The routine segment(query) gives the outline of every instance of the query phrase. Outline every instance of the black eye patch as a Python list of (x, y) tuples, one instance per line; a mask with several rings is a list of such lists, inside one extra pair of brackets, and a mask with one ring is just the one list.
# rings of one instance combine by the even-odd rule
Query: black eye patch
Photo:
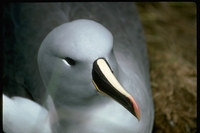
[(68, 57), (65, 58), (65, 59), (68, 64), (72, 66), (76, 64), (76, 62), (72, 59)]

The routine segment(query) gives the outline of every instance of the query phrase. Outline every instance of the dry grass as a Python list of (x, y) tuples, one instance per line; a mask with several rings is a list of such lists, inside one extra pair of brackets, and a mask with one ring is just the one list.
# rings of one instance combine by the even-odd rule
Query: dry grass
[(150, 63), (151, 82), (155, 107), (155, 118), (154, 129), (153, 133), (192, 133), (196, 132), (197, 126), (196, 121), (197, 123), (197, 84), (196, 49), (197, 45), (196, 38), (196, 3), (181, 2), (177, 2), (141, 3), (136, 3), (144, 29), (146, 37), (147, 44)]

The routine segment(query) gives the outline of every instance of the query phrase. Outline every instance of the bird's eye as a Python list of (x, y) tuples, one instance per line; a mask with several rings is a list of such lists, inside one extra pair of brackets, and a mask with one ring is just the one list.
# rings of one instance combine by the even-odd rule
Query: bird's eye
[(75, 65), (75, 61), (72, 59), (68, 57), (67, 57), (62, 61), (66, 62), (64, 63), (71, 66)]

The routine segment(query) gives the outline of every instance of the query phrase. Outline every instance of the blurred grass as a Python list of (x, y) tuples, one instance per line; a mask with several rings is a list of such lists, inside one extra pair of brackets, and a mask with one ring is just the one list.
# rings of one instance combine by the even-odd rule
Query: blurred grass
[(155, 106), (155, 116), (154, 129), (153, 133), (192, 133), (196, 132), (197, 124), (197, 96), (196, 92), (197, 86), (197, 70), (196, 66), (197, 64), (197, 60), (196, 53), (197, 55), (196, 26), (196, 4), (192, 2), (136, 2), (141, 21), (143, 25), (146, 38), (147, 45), (150, 63), (151, 84)]

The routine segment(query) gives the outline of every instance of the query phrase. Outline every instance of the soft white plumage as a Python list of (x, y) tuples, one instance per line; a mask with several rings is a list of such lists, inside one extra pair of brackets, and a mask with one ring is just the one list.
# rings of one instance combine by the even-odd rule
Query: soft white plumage
[(3, 128), (4, 132), (9, 133), (33, 133), (37, 132), (42, 133), (51, 133), (49, 118), (50, 118), (47, 110), (40, 105), (36, 103), (31, 100), (25, 98), (19, 97), (12, 97), (12, 99), (8, 98), (7, 96), (3, 95)]

